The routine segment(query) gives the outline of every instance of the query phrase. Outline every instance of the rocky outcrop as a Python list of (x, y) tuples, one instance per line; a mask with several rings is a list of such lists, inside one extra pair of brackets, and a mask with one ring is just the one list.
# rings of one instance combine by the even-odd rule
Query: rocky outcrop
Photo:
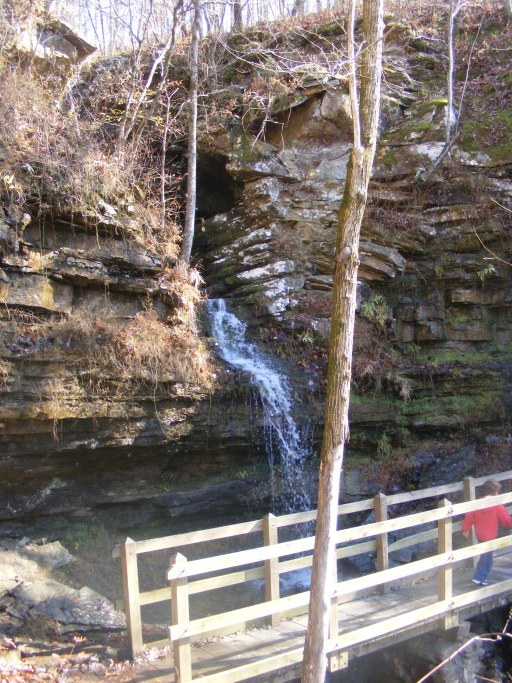
[(68, 72), (75, 66), (82, 62), (95, 52), (96, 48), (81, 37), (67, 24), (56, 17), (47, 16), (18, 23), (14, 43), (15, 49), (20, 59), (30, 61), (43, 73)]
[[(509, 358), (512, 338), (509, 310), (512, 293), (510, 278), (511, 183), (512, 151), (506, 141), (510, 131), (510, 100), (479, 96), (477, 76), (469, 78), (461, 129), (442, 164), (435, 165), (445, 151), (445, 84), (434, 72), (442, 72), (443, 55), (437, 42), (417, 39), (404, 25), (400, 31), (390, 30), (385, 52), (386, 69), (379, 147), (370, 190), (370, 200), (361, 235), (359, 280), (359, 320), (375, 317), (377, 304), (387, 308), (381, 319), (381, 340), (401, 356), (388, 376), (388, 395), (354, 394), (351, 407), (352, 433), (396, 434), (401, 430), (430, 431), (500, 424), (508, 412), (511, 381)], [(324, 344), (328, 334), (335, 231), (351, 145), (351, 124), (345, 88), (331, 80), (322, 86), (320, 74), (314, 88), (302, 85), (302, 96), (285, 112), (280, 112), (255, 135), (248, 126), (231, 124), (228, 132), (202, 140), (202, 154), (223, 154), (223, 169), (238, 185), (237, 198), (230, 210), (207, 219), (199, 243), (211, 296), (225, 297), (252, 324), (275, 324)], [(491, 59), (493, 38), (483, 41), (482, 64)], [(373, 340), (375, 358), (364, 361), (366, 368), (386, 361), (378, 358), (379, 341)], [(368, 326), (356, 348), (366, 346), (366, 353), (372, 354)], [(482, 119), (501, 122), (486, 130)]]
[[(183, 348), (172, 334), (173, 326), (187, 326), (180, 318), (181, 297), (168, 274), (175, 262), (148, 232), (137, 208), (145, 201), (136, 188), (107, 198), (95, 192), (80, 206), (42, 194), (21, 205), (17, 182), (7, 175), (2, 181), (4, 203), (0, 220), (0, 398), (0, 448), (4, 463), (14, 474), (6, 484), (10, 500), (3, 513), (10, 519), (45, 508), (42, 501), (52, 501), (51, 510), (86, 512), (96, 505), (154, 495), (175, 466), (181, 475), (187, 464), (204, 474), (263, 456), (265, 432), (257, 408), (247, 406), (246, 378), (217, 369), (216, 387), (190, 370), (204, 366), (205, 339)], [(386, 73), (379, 147), (360, 246), (359, 328), (355, 360), (360, 376), (351, 401), (351, 453), (384, 454), (414, 436), (455, 435), (469, 428), (500, 427), (508, 414), (511, 379), (510, 353), (512, 340), (509, 231), (512, 200), (509, 95), (481, 95), (480, 72), (489, 66), (495, 83), (504, 78), (505, 52), (493, 48), (510, 27), (486, 34), (468, 82), (460, 133), (441, 166), (433, 168), (444, 148), (445, 85), (441, 73), (444, 58), (438, 40), (416, 36), (411, 27), (389, 25), (386, 49)], [(335, 230), (351, 146), (351, 120), (343, 78), (310, 62), (290, 80), (275, 77), (263, 85), (276, 91), (252, 92), (262, 77), (246, 65), (214, 93), (225, 109), (200, 121), (197, 257), (202, 262), (209, 295), (227, 298), (270, 350), (287, 357), (301, 417), (313, 420), (315, 439), (321, 434), (325, 349), (328, 334)], [(125, 334), (134, 322), (165, 323), (169, 366), (152, 382), (150, 361), (128, 366), (130, 351)], [(339, 39), (340, 24), (330, 22), (314, 29), (321, 48)], [(314, 40), (299, 32), (288, 38), (291, 50), (315, 52)], [(182, 141), (170, 148), (168, 163), (183, 154)], [(86, 492), (73, 481), (90, 482), (96, 471), (102, 474)], [(132, 465), (147, 456), (144, 474)], [(22, 168), (28, 178), (40, 172), (29, 165)], [(146, 331), (149, 347), (157, 343)], [(130, 471), (141, 475), (134, 484)]]
[(9, 637), (17, 636), (22, 638), (27, 632), (36, 637), (31, 628), (38, 624), (41, 631), (37, 634), (40, 638), (48, 637), (49, 633), (43, 631), (53, 626), (53, 633), (80, 632), (99, 630), (120, 630), (126, 627), (125, 615), (115, 610), (112, 604), (104, 597), (85, 586), (76, 590), (52, 578), (52, 570), (67, 565), (75, 560), (59, 542), (38, 544), (25, 540), (20, 545), (0, 550), (0, 598), (3, 617), (1, 625), (2, 632)]

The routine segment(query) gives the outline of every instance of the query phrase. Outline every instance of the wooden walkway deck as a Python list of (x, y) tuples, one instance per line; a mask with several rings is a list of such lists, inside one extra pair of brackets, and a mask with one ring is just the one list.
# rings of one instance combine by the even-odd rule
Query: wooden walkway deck
[[(197, 642), (192, 649), (192, 660), (196, 678), (210, 681), (213, 674), (219, 674), (218, 683), (230, 680), (225, 672), (228, 668), (251, 665), (261, 659), (292, 652), (303, 645), (308, 615), (304, 615), (285, 620), (275, 627), (260, 627), (223, 636), (217, 636)], [(438, 581), (435, 575), (413, 584), (394, 586), (383, 594), (377, 591), (365, 596), (355, 596), (350, 600), (337, 606), (339, 635), (377, 626), (384, 621), (403, 616), (416, 610), (420, 610), (437, 600)], [(480, 588), (472, 583), (473, 568), (462, 568), (454, 572), (453, 596), (473, 595), (473, 599), (470, 604), (457, 610), (460, 622), (499, 605), (503, 605), (512, 601), (512, 551), (496, 556), (489, 587)], [(418, 625), (399, 627), (390, 634), (379, 637), (373, 636), (350, 648), (350, 660), (434, 629), (444, 628), (439, 616)], [(157, 660), (139, 670), (135, 676), (135, 681), (157, 683), (176, 683), (173, 656), (168, 656)], [(300, 673), (299, 665), (295, 664), (279, 672), (279, 682), (296, 680)], [(267, 683), (274, 679), (271, 674), (265, 674), (258, 679)]]

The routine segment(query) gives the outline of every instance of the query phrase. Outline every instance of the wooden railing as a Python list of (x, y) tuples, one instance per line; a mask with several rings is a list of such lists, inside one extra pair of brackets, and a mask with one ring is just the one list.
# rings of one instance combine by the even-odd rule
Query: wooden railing
[[(315, 522), (316, 511), (274, 517), (270, 514), (260, 520), (143, 541), (128, 540), (114, 549), (114, 557), (121, 557), (128, 634), (132, 656), (143, 651), (141, 607), (170, 599), (171, 635), (178, 680), (182, 683), (192, 681), (190, 642), (262, 619), (274, 626), (285, 616), (307, 612), (309, 591), (284, 597), (280, 596), (279, 575), (311, 565), (314, 536), (279, 542), (279, 531)], [(469, 478), (457, 483), (389, 496), (378, 494), (375, 498), (339, 506), (338, 513), (345, 527), (348, 515), (374, 510), (377, 522), (340, 529), (336, 535), (336, 559), (354, 557), (361, 554), (376, 553), (377, 573), (337, 583), (331, 609), (329, 650), (331, 670), (344, 666), (348, 650), (361, 639), (375, 637), (375, 625), (350, 633), (338, 634), (337, 604), (362, 591), (385, 590), (391, 584), (435, 570), (439, 577), (438, 600), (416, 614), (411, 613), (378, 624), (378, 635), (407, 625), (442, 617), (447, 628), (456, 623), (456, 612), (463, 607), (464, 596), (453, 597), (452, 573), (454, 564), (473, 558), (489, 549), (504, 548), (512, 544), (512, 536), (452, 550), (452, 534), (460, 528), (460, 521), (454, 523), (454, 518), (472, 510), (512, 501), (511, 493), (488, 499), (475, 500), (475, 489), (490, 477)], [(264, 602), (207, 617), (190, 620), (189, 596), (224, 587), (238, 585), (257, 579), (264, 580)], [(167, 579), (171, 585), (147, 592), (139, 592), (138, 558), (140, 554), (173, 549), (171, 558)], [(200, 679), (209, 683), (236, 681), (280, 668), (302, 660), (302, 647), (258, 662)], [(189, 560), (184, 555), (188, 546), (224, 539), (257, 540), (259, 535), (262, 543), (254, 548)], [(427, 541), (437, 541), (437, 555), (389, 569), (389, 555), (394, 551), (417, 545)], [(394, 505), (442, 498), (438, 507), (400, 517), (391, 515)], [(389, 534), (404, 529), (412, 530), (410, 534), (389, 544)], [(512, 471), (492, 475), (498, 481), (512, 480)], [(454, 504), (446, 499), (447, 494), (464, 502)], [(470, 593), (476, 595), (496, 587), (488, 587)], [(421, 531), (416, 529), (426, 525), (434, 527)], [(159, 646), (170, 641), (150, 643)]]

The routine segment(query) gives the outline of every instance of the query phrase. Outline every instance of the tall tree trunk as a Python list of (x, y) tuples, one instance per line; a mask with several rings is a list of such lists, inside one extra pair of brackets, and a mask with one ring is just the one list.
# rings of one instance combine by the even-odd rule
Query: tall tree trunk
[(190, 85), (188, 155), (187, 176), (187, 190), (186, 209), (184, 230), (179, 259), (183, 263), (188, 264), (190, 260), (195, 229), (196, 197), (197, 153), (197, 104), (198, 82), (198, 51), (200, 28), (200, 18), (201, 0), (193, 0), (194, 13), (192, 25), (190, 67), (191, 74)]
[(305, 0), (294, 0), (293, 8), (292, 10), (292, 14), (298, 16), (303, 16), (305, 11)]
[(242, 18), (242, 7), (241, 0), (234, 0), (233, 7), (233, 31), (237, 31), (241, 30), (243, 25)]
[(504, 5), (506, 16), (510, 19), (512, 19), (512, 0), (504, 0)]
[(456, 119), (454, 108), (454, 82), (453, 84), (455, 65), (455, 48), (454, 43), (455, 21), (457, 16), (463, 5), (462, 0), (450, 0), (449, 13), (447, 43), (448, 41), (448, 62), (447, 85), (447, 103), (445, 119), (445, 139), (447, 146), (451, 140), (453, 127)]
[(354, 45), (355, 0), (352, 0), (349, 23), (349, 57), (352, 67), (350, 90), (353, 115), (354, 139), (339, 217), (335, 260), (332, 323), (329, 351), (327, 397), (320, 469), (317, 524), (312, 573), (308, 628), (306, 636), (302, 678), (303, 683), (321, 683), (325, 679), (329, 610), (335, 587), (335, 538), (340, 478), (345, 444), (349, 436), (348, 415), (351, 375), (360, 229), (367, 200), (367, 191), (375, 154), (380, 102), (380, 96), (383, 29), (383, 0), (365, 0), (363, 8), (363, 46), (360, 69), (361, 94), (357, 97), (356, 65)]

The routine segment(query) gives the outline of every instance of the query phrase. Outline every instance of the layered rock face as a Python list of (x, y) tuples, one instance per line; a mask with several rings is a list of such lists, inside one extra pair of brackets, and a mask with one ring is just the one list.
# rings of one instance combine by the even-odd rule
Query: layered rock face
[[(184, 384), (184, 349), (173, 345), (173, 339), (164, 322), (176, 311), (176, 300), (166, 281), (155, 276), (163, 270), (162, 258), (141, 244), (115, 236), (115, 218), (92, 225), (82, 216), (40, 216), (29, 222), (26, 214), (16, 221), (16, 214), (6, 212), (0, 225), (2, 254), (0, 339), (2, 343), (0, 366), (1, 422), (0, 446), (9, 504), (3, 513), (12, 518), (38, 508), (51, 496), (57, 508), (82, 507), (100, 499), (110, 499), (116, 490), (116, 472), (131, 464), (130, 453), (180, 440), (191, 432), (191, 420), (207, 388), (199, 381)], [(151, 348), (139, 367), (131, 362), (131, 343), (140, 343), (139, 334), (147, 345), (167, 343), (169, 367), (151, 369)], [(167, 457), (160, 453), (155, 476), (166, 466)], [(138, 481), (131, 485), (141, 493)], [(120, 488), (126, 491), (127, 481)]]
[[(382, 316), (381, 334), (401, 357), (394, 365), (395, 385), (387, 395), (353, 395), (351, 410), (352, 433), (362, 428), (391, 433), (404, 430), (458, 428), (501, 423), (509, 409), (511, 336), (510, 233), (512, 226), (512, 151), (507, 141), (511, 131), (510, 94), (495, 97), (478, 92), (483, 64), (494, 63), (492, 77), (503, 78), (502, 65), (491, 58), (494, 38), (485, 39), (473, 79), (470, 71), (458, 133), (447, 145), (445, 138), (446, 103), (442, 47), (391, 26), (386, 51), (380, 141), (361, 238), (359, 280), (359, 319)], [(223, 170), (239, 187), (232, 209), (207, 220), (200, 239), (211, 296), (224, 297), (255, 325), (269, 320), (321, 342), (328, 336), (335, 230), (351, 146), (351, 118), (347, 91), (334, 80), (321, 84), (321, 74), (313, 85), (304, 85), (298, 104), (279, 114), (255, 135), (241, 126), (203, 142), (203, 153), (224, 154)], [(375, 362), (379, 351), (375, 338)]]
[[(137, 371), (121, 361), (130, 354), (115, 332), (145, 330), (151, 347), (150, 324), (179, 325), (180, 297), (166, 274), (171, 261), (141, 238), (130, 197), (111, 204), (97, 197), (91, 209), (76, 211), (42, 197), (25, 210), (14, 200), (17, 188), (4, 178), (4, 207), (0, 222), (0, 332), (1, 456), (16, 475), (10, 478), (12, 516), (39, 509), (46, 490), (60, 511), (74, 507), (68, 496), (82, 490), (75, 507), (155, 496), (155, 485), (170, 468), (200, 467), (205, 479), (231, 463), (259, 457), (264, 450), (260, 419), (248, 405), (245, 378), (222, 375), (214, 390), (183, 367), (198, 368), (197, 349), (177, 345), (175, 366), (159, 373), (156, 389), (150, 362), (143, 358)], [(511, 378), (510, 359), (512, 348), (510, 239), (512, 196), (511, 102), (504, 53), (494, 49), (510, 27), (489, 30), (470, 71), (457, 138), (445, 149), (444, 49), (437, 39), (417, 38), (411, 28), (396, 26), (388, 31), (380, 142), (361, 239), (358, 307), (360, 326), (355, 362), (363, 365), (360, 375), (372, 377), (369, 392), (357, 385), (351, 401), (352, 449), (385, 451), (412, 434), (452, 434), (472, 428), (502, 427), (508, 414)], [(242, 101), (227, 117), (203, 120), (199, 154), (199, 216), (195, 255), (203, 264), (209, 296), (225, 297), (254, 330), (258, 325), (270, 347), (279, 330), (310, 350), (327, 345), (336, 224), (351, 147), (351, 113), (343, 80), (313, 69), (291, 96), (282, 98), (265, 119), (248, 116), (242, 105), (246, 83), (233, 84), (227, 89)], [(321, 427), (323, 367), (313, 365), (295, 382), (302, 415)], [(333, 44), (342, 41), (338, 23), (321, 27), (314, 33)], [(488, 67), (487, 80), (504, 86), (482, 94), (481, 77)], [(94, 483), (94, 472), (105, 474), (108, 485)], [(105, 349), (115, 347), (111, 363)], [(134, 484), (128, 472), (141, 474)]]

